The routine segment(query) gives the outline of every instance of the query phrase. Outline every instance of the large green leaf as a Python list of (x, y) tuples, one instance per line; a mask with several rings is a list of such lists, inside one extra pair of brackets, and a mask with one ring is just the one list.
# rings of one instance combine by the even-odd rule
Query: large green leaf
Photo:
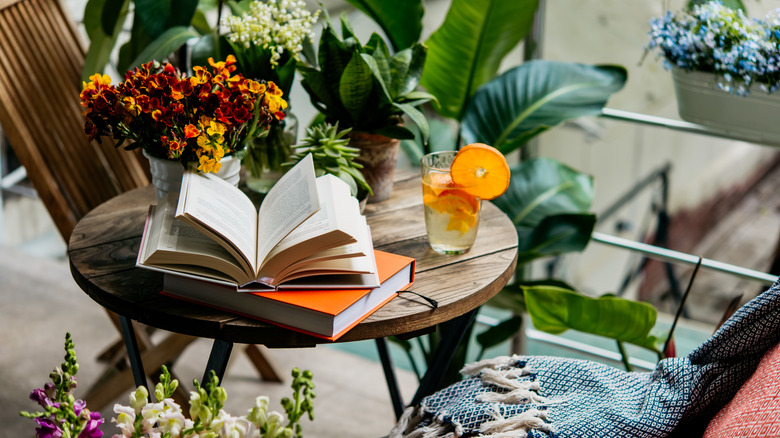
[(493, 79), (496, 75), (503, 59), (527, 34), (531, 26), (539, 0), (453, 0), (444, 22), (427, 40), (428, 54), (421, 81), (422, 86), (438, 98), (440, 105), (437, 109), (441, 115), (461, 120), (472, 96), (481, 85)]
[(185, 26), (179, 26), (168, 29), (164, 32), (147, 46), (133, 61), (131, 61), (128, 68), (133, 68), (155, 59), (159, 60), (165, 58), (186, 43), (186, 41), (192, 38), (198, 38), (198, 34)]
[(563, 253), (581, 251), (587, 246), (596, 222), (596, 215), (587, 213), (569, 213), (547, 216), (538, 225), (531, 227), (517, 227), (518, 237), (518, 264), (523, 264), (542, 257), (558, 255)]
[(510, 186), (505, 194), (493, 201), (499, 208), (507, 214), (516, 226), (536, 226), (546, 217), (554, 214), (571, 213), (586, 213), (590, 208), (594, 194), (593, 185), (593, 178), (589, 175), (578, 171), (556, 160), (548, 158), (535, 158), (514, 165), (511, 170)]
[(512, 219), (518, 233), (518, 265), (537, 258), (569, 252), (583, 250), (589, 241), (597, 218), (589, 212), (593, 197), (593, 178), (550, 158), (536, 158), (513, 165), (509, 188), (506, 193), (492, 202)]
[(198, 5), (198, 0), (134, 0), (135, 6), (134, 12), (149, 33), (153, 38), (157, 38), (170, 28), (178, 26), (190, 26), (193, 16)]
[(656, 322), (657, 312), (654, 307), (646, 303), (610, 296), (595, 298), (588, 297), (569, 290), (550, 286), (535, 286), (531, 287), (523, 287), (526, 304), (533, 325), (539, 330), (554, 334), (559, 334), (571, 329), (611, 338), (657, 351), (655, 346), (656, 338), (649, 334)]
[(420, 39), (422, 28), (422, 20), (424, 13), (423, 0), (397, 0), (393, 1), (381, 0), (346, 0), (351, 4), (362, 11), (372, 19), (381, 27), (396, 52), (411, 46)]
[(115, 1), (101, 0), (89, 0), (85, 7), (83, 20), (85, 29), (90, 40), (90, 44), (85, 59), (82, 72), (82, 80), (87, 81), (90, 75), (98, 72), (102, 73), (107, 65), (128, 12), (130, 0)]
[(479, 89), (468, 107), (462, 123), (462, 136), (465, 143), (481, 142), (493, 145), (506, 154), (527, 142), (533, 135), (567, 120), (584, 116), (600, 114), (609, 97), (624, 86), (627, 76), (625, 68), (618, 66), (596, 66), (574, 63), (547, 61), (530, 61), (508, 71)]
[(354, 120), (359, 120), (362, 116), (361, 111), (370, 96), (374, 83), (372, 70), (369, 66), (366, 59), (356, 49), (351, 59), (347, 64), (339, 81), (339, 94), (341, 101)]

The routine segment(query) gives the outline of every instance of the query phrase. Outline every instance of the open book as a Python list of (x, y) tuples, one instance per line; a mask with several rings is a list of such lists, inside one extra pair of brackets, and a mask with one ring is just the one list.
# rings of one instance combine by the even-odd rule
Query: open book
[(278, 288), (283, 285), (293, 287), (296, 280), (304, 282), (307, 288), (377, 287), (379, 283), (369, 227), (360, 212), (358, 202), (350, 193), (348, 185), (335, 176), (327, 174), (316, 179), (311, 155), (307, 156), (283, 176), (266, 196), (258, 210), (250, 199), (238, 188), (213, 175), (185, 172), (177, 199), (170, 194), (150, 209), (137, 261), (138, 266), (162, 271), (207, 278), (239, 286)]

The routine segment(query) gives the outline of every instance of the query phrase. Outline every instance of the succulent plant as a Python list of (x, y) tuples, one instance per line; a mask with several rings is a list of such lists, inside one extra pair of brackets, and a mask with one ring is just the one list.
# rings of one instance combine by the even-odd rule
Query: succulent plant
[(357, 196), (360, 189), (371, 195), (373, 192), (360, 170), (364, 167), (354, 160), (360, 153), (360, 149), (348, 146), (349, 138), (345, 136), (352, 130), (349, 128), (339, 131), (338, 122), (334, 125), (327, 123), (317, 124), (307, 129), (305, 138), (295, 146), (295, 152), (291, 157), (291, 161), (283, 165), (287, 167), (291, 167), (308, 154), (312, 153), (316, 176), (320, 176), (329, 173), (334, 175), (347, 183), (350, 187), (352, 196)]

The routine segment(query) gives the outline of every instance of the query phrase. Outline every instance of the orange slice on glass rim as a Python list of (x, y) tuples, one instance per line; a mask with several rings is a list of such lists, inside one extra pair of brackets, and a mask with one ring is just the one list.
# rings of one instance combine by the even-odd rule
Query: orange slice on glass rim
[(484, 200), (492, 200), (503, 194), (508, 189), (510, 178), (510, 170), (504, 155), (499, 151), (491, 146), (480, 143), (465, 145), (456, 155), (451, 164), (450, 169), (453, 182), (467, 192)]

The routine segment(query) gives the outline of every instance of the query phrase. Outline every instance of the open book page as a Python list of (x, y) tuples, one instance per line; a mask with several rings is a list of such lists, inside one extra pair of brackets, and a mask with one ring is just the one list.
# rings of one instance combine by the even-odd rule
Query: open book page
[(255, 269), (257, 232), (256, 228), (257, 218), (256, 208), (250, 199), (238, 188), (214, 175), (204, 174), (189, 171), (184, 173), (176, 215), (206, 235), (211, 236), (237, 259), (248, 272), (255, 273)]
[(174, 205), (169, 198), (164, 198), (157, 206), (153, 206), (149, 220), (149, 226), (140, 252), (139, 263), (147, 267), (155, 267), (163, 270), (172, 269), (228, 281), (247, 281), (247, 274), (231, 254), (224, 248), (211, 239), (180, 220), (174, 218)]
[[(363, 224), (360, 228), (362, 234), (357, 235), (358, 239), (355, 243), (319, 252), (303, 259), (286, 267), (276, 275), (277, 281), (284, 282), (306, 276), (317, 275), (354, 274), (365, 274), (369, 275), (360, 280), (363, 287), (379, 287), (376, 264), (374, 258), (373, 243), (371, 238), (370, 229), (365, 221), (365, 217), (361, 216)], [(324, 284), (331, 283), (333, 279), (312, 279)]]
[(256, 266), (260, 266), (267, 259), (270, 252), (280, 241), (303, 222), (320, 209), (320, 204), (312, 156), (308, 155), (291, 169), (276, 183), (263, 200), (256, 218), (258, 234)]
[[(268, 255), (265, 263), (261, 264), (259, 277), (265, 282), (273, 278), (275, 283), (279, 272), (293, 264), (314, 254), (324, 250), (356, 242), (359, 236), (363, 235), (366, 227), (365, 219), (360, 213), (357, 200), (351, 196), (348, 185), (333, 175), (326, 174), (316, 179), (321, 207), (322, 208), (294, 230), (277, 245)], [(360, 251), (364, 247), (352, 249)], [(355, 256), (364, 254), (355, 252)]]

